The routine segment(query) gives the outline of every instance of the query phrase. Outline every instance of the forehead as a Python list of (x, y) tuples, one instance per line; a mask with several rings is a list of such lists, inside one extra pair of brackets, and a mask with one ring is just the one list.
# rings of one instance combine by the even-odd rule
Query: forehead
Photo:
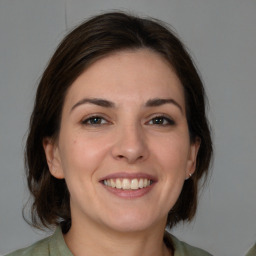
[(158, 97), (163, 98), (170, 97), (174, 97), (182, 104), (184, 104), (183, 88), (179, 79), (175, 73), (171, 65), (159, 54), (149, 49), (140, 49), (138, 50), (129, 50), (117, 52), (102, 58), (98, 60), (88, 67), (74, 82), (70, 87), (67, 94), (66, 101), (73, 103), (84, 97), (103, 97), (112, 98), (117, 101), (121, 102), (130, 98), (134, 101), (138, 100), (145, 101), (149, 98)]

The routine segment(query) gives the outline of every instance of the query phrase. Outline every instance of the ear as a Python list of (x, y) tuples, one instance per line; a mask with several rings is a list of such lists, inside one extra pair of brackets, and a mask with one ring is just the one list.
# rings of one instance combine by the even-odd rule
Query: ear
[(191, 177), (195, 171), (196, 167), (196, 165), (197, 157), (201, 142), (201, 140), (198, 136), (192, 144), (191, 142), (190, 149), (190, 150), (188, 158), (187, 168), (186, 175), (187, 179)]
[(43, 139), (43, 146), (45, 153), (47, 162), (50, 172), (55, 178), (59, 179), (63, 179), (64, 177), (60, 156), (58, 147), (55, 142), (52, 138), (47, 137)]

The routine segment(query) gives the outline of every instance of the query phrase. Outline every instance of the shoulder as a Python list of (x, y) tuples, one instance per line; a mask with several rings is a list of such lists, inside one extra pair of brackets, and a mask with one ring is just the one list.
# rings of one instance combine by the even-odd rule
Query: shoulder
[(69, 250), (64, 240), (60, 227), (58, 227), (53, 235), (46, 238), (35, 243), (27, 248), (21, 249), (6, 255), (7, 256), (72, 256), (72, 254)]
[(190, 245), (180, 240), (174, 236), (170, 234), (167, 234), (167, 239), (170, 239), (175, 251), (174, 256), (211, 256), (213, 255), (209, 253), (204, 250)]
[(50, 241), (51, 237), (48, 237), (44, 239), (37, 242), (30, 246), (26, 248), (20, 249), (11, 253), (6, 255), (7, 256), (28, 256), (37, 255), (44, 256), (49, 255), (49, 249)]
[(255, 256), (256, 254), (256, 242), (255, 245), (247, 252), (246, 256)]

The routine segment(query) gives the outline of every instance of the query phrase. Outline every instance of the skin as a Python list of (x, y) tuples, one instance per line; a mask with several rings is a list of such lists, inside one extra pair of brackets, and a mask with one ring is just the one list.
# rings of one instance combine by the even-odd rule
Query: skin
[[(46, 137), (43, 143), (50, 171), (56, 178), (65, 179), (70, 192), (70, 197), (72, 224), (70, 231), (64, 237), (67, 244), (74, 255), (171, 255), (163, 243), (163, 235), (168, 213), (177, 200), (182, 188), (185, 179), (194, 173), (199, 143), (191, 144), (187, 125), (184, 94), (181, 83), (169, 64), (159, 55), (148, 49), (141, 49), (134, 51), (122, 51), (111, 55), (95, 62), (78, 77), (69, 89), (64, 102), (59, 135), (56, 141)], [(152, 178), (153, 184), (142, 193), (143, 190), (128, 191), (120, 190), (115, 194), (101, 181), (107, 176), (136, 177), (145, 175)], [(156, 105), (156, 99), (169, 99)], [(99, 98), (105, 101), (94, 101)]]

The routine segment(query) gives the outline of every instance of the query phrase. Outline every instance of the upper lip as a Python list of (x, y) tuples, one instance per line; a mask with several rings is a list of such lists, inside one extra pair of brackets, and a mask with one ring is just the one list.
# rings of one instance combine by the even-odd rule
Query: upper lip
[(115, 179), (119, 178), (123, 179), (125, 178), (129, 179), (140, 178), (146, 178), (155, 182), (156, 180), (157, 182), (157, 178), (149, 174), (143, 173), (138, 173), (118, 172), (120, 173), (116, 173), (110, 174), (101, 178), (100, 181), (102, 181), (110, 179)]

